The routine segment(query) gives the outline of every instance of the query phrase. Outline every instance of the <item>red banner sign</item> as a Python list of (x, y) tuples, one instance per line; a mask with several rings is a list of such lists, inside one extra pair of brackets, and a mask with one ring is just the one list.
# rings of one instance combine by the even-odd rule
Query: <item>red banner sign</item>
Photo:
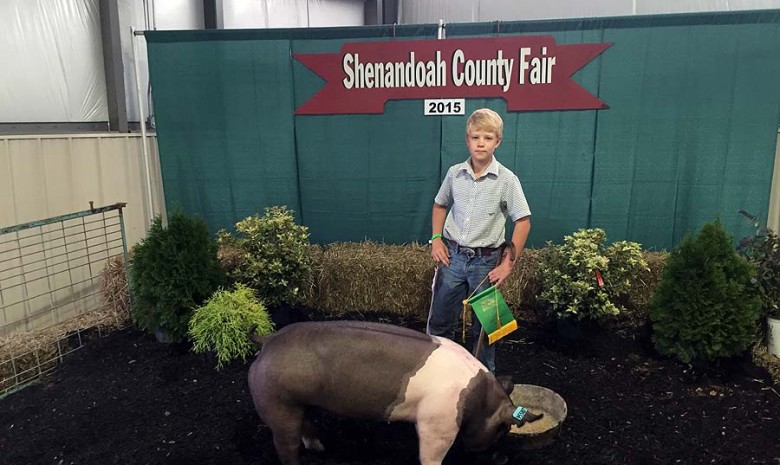
[(607, 43), (557, 45), (552, 36), (515, 36), (506, 37), (408, 41), (345, 43), (339, 53), (311, 54), (296, 54), (293, 56), (327, 82), (323, 88), (294, 112), (300, 115), (323, 114), (382, 114), (387, 100), (453, 98), (481, 98), (500, 97), (505, 100), (509, 111), (602, 109), (608, 106), (573, 80), (572, 75), (613, 44)]

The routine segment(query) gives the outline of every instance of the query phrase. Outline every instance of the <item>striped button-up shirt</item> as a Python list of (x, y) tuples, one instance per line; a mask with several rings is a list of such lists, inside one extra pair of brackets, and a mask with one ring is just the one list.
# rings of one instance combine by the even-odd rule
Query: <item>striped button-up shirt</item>
[(507, 217), (514, 222), (531, 214), (519, 180), (517, 176), (494, 159), (479, 179), (474, 179), (474, 172), (469, 161), (464, 162), (450, 167), (434, 200), (436, 204), (445, 207), (451, 207), (446, 219), (443, 232), (444, 237), (466, 247), (497, 247), (505, 242), (505, 226)]

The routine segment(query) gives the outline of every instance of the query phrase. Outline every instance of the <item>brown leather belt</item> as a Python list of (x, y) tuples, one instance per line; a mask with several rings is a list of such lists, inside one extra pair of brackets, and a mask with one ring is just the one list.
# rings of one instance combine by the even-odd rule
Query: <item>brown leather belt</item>
[(454, 249), (455, 253), (464, 253), (470, 256), (478, 256), (480, 257), (489, 256), (501, 249), (501, 247), (468, 247), (462, 246), (458, 244), (453, 241), (449, 241), (450, 246)]

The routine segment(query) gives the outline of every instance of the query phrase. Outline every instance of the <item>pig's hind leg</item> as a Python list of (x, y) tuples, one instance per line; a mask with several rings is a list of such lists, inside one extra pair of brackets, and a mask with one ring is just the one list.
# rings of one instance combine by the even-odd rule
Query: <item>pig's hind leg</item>
[(298, 407), (284, 406), (277, 404), (272, 411), (261, 412), (261, 417), (268, 427), (272, 430), (274, 445), (279, 459), (283, 465), (300, 465), (300, 445), (301, 445), (304, 414), (304, 409)]

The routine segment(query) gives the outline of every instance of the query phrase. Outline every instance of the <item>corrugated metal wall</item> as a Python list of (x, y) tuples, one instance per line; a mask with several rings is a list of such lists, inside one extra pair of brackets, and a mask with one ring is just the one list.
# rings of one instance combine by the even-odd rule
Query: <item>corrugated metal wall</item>
[[(91, 200), (95, 207), (126, 201), (125, 216), (128, 246), (135, 244), (144, 236), (150, 225), (152, 216), (148, 204), (146, 175), (140, 134), (106, 134), (0, 136), (0, 228), (88, 209)], [(154, 212), (159, 213), (165, 209), (156, 138), (152, 136), (147, 138)]]

